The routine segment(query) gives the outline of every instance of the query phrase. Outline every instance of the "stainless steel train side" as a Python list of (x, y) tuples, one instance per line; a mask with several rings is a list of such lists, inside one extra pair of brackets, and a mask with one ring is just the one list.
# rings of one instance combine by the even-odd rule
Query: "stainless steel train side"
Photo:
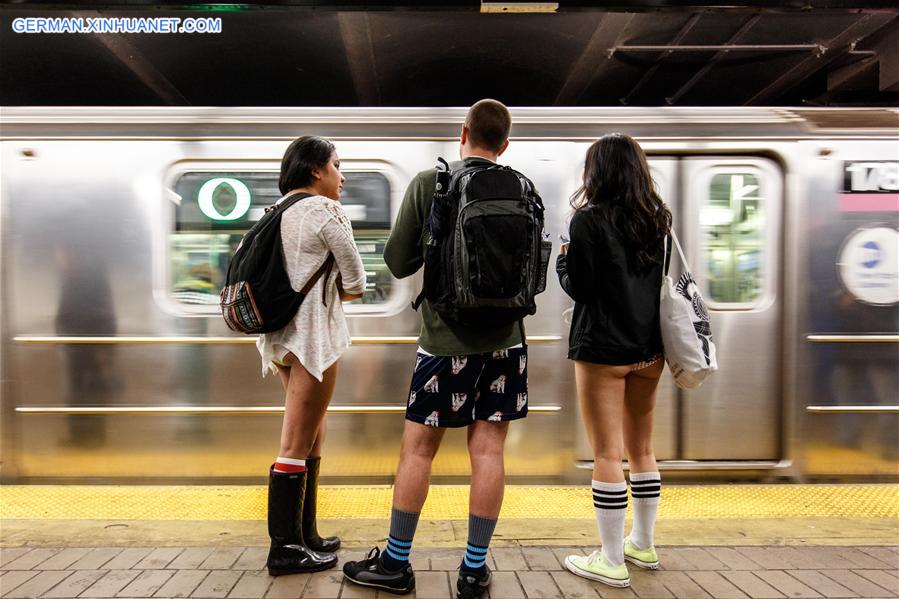
[[(329, 419), (325, 471), (336, 480), (389, 480), (394, 470), (419, 319), (408, 307), (422, 279), (396, 281), (379, 256), (409, 179), (441, 156), (454, 159), (463, 109), (264, 109), (4, 108), (0, 120), (0, 263), (1, 477), (6, 481), (72, 479), (204, 482), (261, 478), (277, 446), (282, 391), (275, 377), (263, 378), (253, 340), (231, 334), (215, 311), (214, 298), (233, 243), (276, 195), (277, 168), (290, 138), (316, 133), (334, 139), (349, 181), (344, 199), (371, 281), (366, 303), (347, 305), (354, 345), (344, 357)], [(690, 476), (803, 477), (899, 474), (896, 395), (899, 390), (899, 313), (893, 295), (899, 223), (899, 111), (890, 109), (513, 109), (513, 141), (502, 160), (533, 177), (548, 207), (548, 230), (555, 240), (564, 229), (588, 144), (606, 132), (623, 131), (636, 137), (650, 155), (655, 182), (674, 213), (678, 231), (712, 311), (720, 371), (698, 391), (678, 391), (666, 376), (659, 391), (656, 444), (663, 468)], [(578, 417), (563, 312), (571, 305), (551, 272), (549, 286), (526, 324), (530, 341), (530, 417), (510, 430), (507, 471), (512, 482), (585, 480), (591, 457)], [(445, 481), (468, 474), (464, 432), (449, 433), (434, 472)]]

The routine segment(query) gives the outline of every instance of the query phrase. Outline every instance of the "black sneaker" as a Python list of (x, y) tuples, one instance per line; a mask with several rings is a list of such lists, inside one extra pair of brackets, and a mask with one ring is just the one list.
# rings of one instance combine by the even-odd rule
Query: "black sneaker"
[(380, 551), (376, 546), (369, 553), (367, 558), (363, 560), (346, 562), (343, 567), (344, 574), (347, 579), (357, 584), (382, 590), (396, 594), (407, 594), (414, 590), (415, 586), (414, 573), (410, 563), (397, 571), (386, 570), (381, 561)]
[(482, 575), (470, 571), (460, 570), (457, 582), (457, 599), (478, 599), (483, 594), (490, 584), (492, 574), (489, 568), (485, 565), (485, 571)]

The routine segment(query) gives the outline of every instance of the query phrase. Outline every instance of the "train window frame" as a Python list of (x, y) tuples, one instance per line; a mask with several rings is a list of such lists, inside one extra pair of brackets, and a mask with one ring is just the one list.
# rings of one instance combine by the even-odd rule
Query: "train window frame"
[[(189, 304), (178, 300), (171, 285), (172, 265), (172, 245), (169, 237), (176, 224), (175, 206), (182, 200), (174, 190), (179, 179), (185, 175), (193, 172), (216, 173), (244, 172), (255, 173), (272, 173), (276, 178), (280, 170), (280, 160), (226, 159), (201, 160), (191, 159), (176, 162), (170, 165), (163, 178), (163, 196), (160, 202), (161, 217), (157, 233), (154, 237), (153, 283), (154, 297), (164, 311), (175, 316), (209, 318), (220, 317), (219, 304)], [(386, 179), (388, 186), (388, 212), (391, 231), (395, 221), (401, 190), (401, 178), (396, 168), (390, 162), (374, 159), (357, 159), (341, 156), (341, 172), (346, 173), (377, 173)], [(398, 279), (391, 274), (391, 291), (386, 301), (373, 304), (343, 303), (344, 311), (347, 317), (390, 317), (404, 310), (411, 298), (411, 287), (409, 279)]]
[[(760, 157), (740, 157), (730, 158), (708, 157), (692, 157), (687, 159), (692, 166), (685, 178), (686, 188), (683, 198), (694, 197), (701, 200), (690, 207), (687, 219), (690, 230), (689, 255), (694, 257), (692, 266), (707, 305), (712, 311), (759, 311), (767, 309), (775, 302), (777, 295), (777, 261), (780, 254), (779, 239), (784, 201), (782, 172), (772, 160)], [(711, 202), (711, 183), (715, 176), (723, 174), (730, 175), (743, 173), (755, 176), (759, 183), (759, 196), (763, 205), (765, 223), (761, 230), (760, 245), (764, 255), (760, 261), (759, 294), (754, 300), (746, 302), (732, 302), (718, 301), (713, 298), (709, 288), (710, 274), (705, 253), (706, 249), (703, 228), (700, 222), (701, 210)]]

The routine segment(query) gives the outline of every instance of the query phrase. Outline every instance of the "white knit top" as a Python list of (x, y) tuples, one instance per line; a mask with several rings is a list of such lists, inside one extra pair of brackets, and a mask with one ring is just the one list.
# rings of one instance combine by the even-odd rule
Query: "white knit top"
[(366, 277), (361, 257), (355, 244), (350, 222), (339, 203), (323, 196), (313, 196), (297, 202), (286, 210), (281, 219), (281, 234), (285, 267), (294, 290), (301, 290), (326, 259), (329, 252), (335, 256), (335, 265), (326, 281), (324, 275), (319, 279), (304, 300), (294, 318), (281, 330), (261, 335), (256, 342), (261, 355), (263, 377), (269, 370), (277, 374), (276, 363), (282, 363), (288, 351), (293, 353), (310, 374), (321, 382), (325, 370), (336, 362), (350, 345), (350, 337), (336, 282), (338, 271), (342, 276), (342, 287), (348, 293), (360, 294), (365, 290)]

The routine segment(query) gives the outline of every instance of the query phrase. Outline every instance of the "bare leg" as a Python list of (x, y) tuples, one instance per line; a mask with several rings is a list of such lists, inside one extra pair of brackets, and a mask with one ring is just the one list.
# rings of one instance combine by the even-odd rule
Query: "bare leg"
[(508, 422), (476, 421), (468, 427), (468, 446), (472, 470), (470, 494), (470, 513), (480, 517), (494, 520), (498, 518), (504, 496), (504, 444), (508, 430)]
[(578, 397), (586, 431), (594, 452), (594, 464), (593, 479), (609, 483), (625, 482), (622, 466), (623, 448), (622, 426), (625, 392), (625, 378), (629, 370), (629, 366), (609, 366), (580, 361), (575, 361), (575, 369)]
[(653, 418), (656, 399), (656, 390), (665, 362), (660, 360), (654, 364), (627, 375), (624, 408), (623, 431), (624, 441), (631, 473), (658, 472), (652, 444)]
[(283, 422), (279, 455), (283, 457), (302, 459), (309, 457), (322, 423), (335, 386), (338, 368), (336, 363), (324, 372), (322, 383), (313, 378), (292, 354), (288, 354), (290, 369), (288, 378), (285, 405), (285, 414)]
[(654, 528), (659, 503), (660, 479), (652, 445), (653, 415), (655, 405), (657, 385), (665, 363), (660, 360), (654, 364), (629, 374), (626, 379), (626, 392), (624, 422), (624, 440), (630, 466), (631, 494), (633, 505), (633, 527), (630, 537), (631, 544), (640, 549), (647, 549), (653, 546)]
[[(321, 425), (318, 430), (312, 447), (309, 452), (309, 457), (321, 457), (321, 452), (325, 437), (327, 426), (327, 419), (323, 417)], [(278, 374), (285, 392), (288, 389), (290, 377), (290, 368), (288, 367), (278, 366)]]
[(322, 419), (321, 424), (316, 434), (315, 440), (309, 454), (310, 457), (321, 457), (322, 449), (324, 443), (327, 430), (327, 421), (326, 417)]
[(415, 513), (420, 512), (428, 494), (432, 462), (442, 440), (445, 429), (429, 426), (406, 420), (402, 442), (400, 461), (396, 477), (393, 501), (393, 507), (399, 511)]
[(286, 366), (276, 365), (278, 373), (279, 379), (286, 394), (289, 385), (290, 373), (290, 367)]
[(623, 408), (625, 393), (625, 378), (631, 367), (604, 365), (575, 361), (575, 370), (579, 401), (586, 429), (594, 450), (594, 463), (593, 480), (594, 506), (602, 544), (602, 557), (613, 566), (619, 566), (624, 563), (623, 538), (625, 519), (627, 492), (622, 465), (623, 446), (622, 429)]

